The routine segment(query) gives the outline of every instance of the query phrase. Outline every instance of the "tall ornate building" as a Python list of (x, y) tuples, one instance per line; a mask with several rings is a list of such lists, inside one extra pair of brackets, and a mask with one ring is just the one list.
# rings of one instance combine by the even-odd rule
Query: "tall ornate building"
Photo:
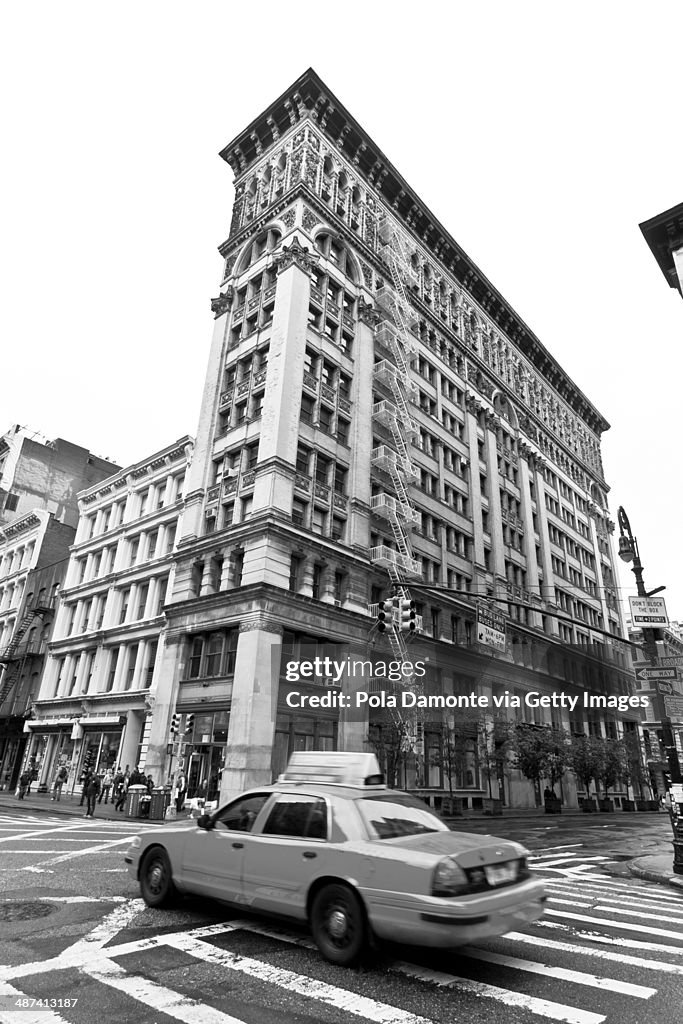
[[(373, 605), (391, 589), (416, 601), (423, 628), (409, 648), (412, 659), (427, 659), (426, 692), (524, 696), (529, 691), (626, 695), (631, 684), (617, 599), (607, 495), (600, 448), (607, 422), (314, 72), (310, 69), (220, 153), (234, 172), (236, 192), (220, 291), (212, 301), (215, 322), (194, 457), (188, 478), (162, 671), (167, 686), (152, 727), (148, 765), (155, 776), (167, 770), (166, 747), (171, 713), (194, 714), (193, 731), (183, 738), (191, 780), (207, 779), (211, 794), (270, 782), (294, 748), (359, 749), (369, 742), (369, 715), (331, 708), (292, 707), (287, 694), (330, 694), (322, 680), (286, 681), (286, 663), (334, 651), (339, 660), (352, 653), (386, 660), (406, 649), (376, 636)], [(616, 736), (639, 716), (583, 709), (521, 708), (525, 719)], [(436, 751), (443, 721), (422, 721), (423, 766), (410, 771), (407, 783), (433, 797), (446, 785)], [(474, 739), (456, 784), (468, 807), (477, 807), (489, 791)], [(481, 642), (476, 627), (479, 601), (507, 617), (507, 646), (497, 651)], [(522, 806), (539, 798), (515, 770), (493, 782), (494, 791)], [(358, 687), (347, 669), (335, 682), (342, 694)]]

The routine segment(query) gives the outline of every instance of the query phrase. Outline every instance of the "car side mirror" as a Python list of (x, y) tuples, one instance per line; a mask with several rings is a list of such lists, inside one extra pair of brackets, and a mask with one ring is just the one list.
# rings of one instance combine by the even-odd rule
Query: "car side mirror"
[(211, 815), (207, 813), (200, 816), (197, 820), (197, 827), (207, 830), (211, 830), (213, 827), (213, 823)]

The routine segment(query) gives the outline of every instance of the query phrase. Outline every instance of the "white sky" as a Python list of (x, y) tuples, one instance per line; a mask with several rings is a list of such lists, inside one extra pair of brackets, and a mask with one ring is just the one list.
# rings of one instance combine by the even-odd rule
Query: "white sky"
[[(0, 15), (0, 87), (3, 98), (2, 161), (0, 431), (17, 422), (80, 444), (126, 465), (195, 430), (212, 326), (209, 299), (218, 292), (221, 263), (215, 247), (228, 235), (232, 173), (216, 153), (311, 65), (610, 422), (603, 452), (613, 517), (623, 503), (639, 542), (648, 589), (666, 583), (669, 616), (683, 619), (683, 548), (679, 542), (681, 491), (679, 472), (683, 299), (667, 285), (637, 225), (683, 200), (683, 134), (681, 126), (683, 7), (677, 2), (501, 2), (341, 3), (130, 2), (34, 2), (3, 5)], [(624, 572), (625, 593), (635, 591), (630, 573)]]

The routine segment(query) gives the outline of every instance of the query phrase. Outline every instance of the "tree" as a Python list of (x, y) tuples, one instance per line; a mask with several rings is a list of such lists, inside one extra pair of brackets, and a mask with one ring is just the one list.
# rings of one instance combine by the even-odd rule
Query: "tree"
[(408, 754), (413, 747), (411, 732), (408, 721), (395, 716), (393, 720), (383, 720), (370, 723), (369, 732), (369, 741), (376, 751), (379, 764), (385, 775), (387, 786), (394, 788), (398, 787), (400, 770), (404, 767)]
[(540, 783), (541, 778), (547, 779), (553, 792), (556, 784), (563, 776), (568, 765), (567, 752), (567, 735), (564, 730), (552, 727), (522, 723), (513, 728), (513, 749), (516, 766), (525, 777), (536, 784)]
[(629, 798), (629, 785), (633, 788), (635, 797), (637, 787), (638, 793), (642, 793), (644, 784), (649, 787), (649, 781), (644, 766), (642, 745), (638, 734), (634, 731), (625, 733), (622, 741), (624, 749), (625, 758), (621, 777), (626, 787), (627, 798)]
[(444, 713), (440, 723), (440, 741), (438, 751), (432, 752), (431, 764), (440, 767), (447, 780), (451, 804), (454, 796), (454, 789), (472, 766), (472, 757), (477, 747), (479, 719), (475, 712), (459, 712), (458, 718)]
[(570, 769), (582, 783), (589, 794), (591, 781), (600, 778), (603, 770), (604, 750), (603, 742), (599, 737), (593, 736), (582, 735), (572, 737), (570, 747), (568, 752)]
[(489, 793), (489, 797), (493, 799), (492, 781), (495, 777), (498, 784), (499, 797), (503, 791), (503, 780), (505, 772), (509, 765), (509, 755), (513, 745), (513, 727), (507, 718), (500, 716), (486, 716), (479, 724), (479, 758), (482, 772), (487, 778)]
[(595, 738), (600, 740), (601, 748), (601, 754), (599, 767), (595, 776), (596, 784), (601, 782), (604, 790), (604, 798), (608, 800), (608, 790), (613, 787), (622, 778), (626, 762), (626, 753), (622, 742), (609, 739)]

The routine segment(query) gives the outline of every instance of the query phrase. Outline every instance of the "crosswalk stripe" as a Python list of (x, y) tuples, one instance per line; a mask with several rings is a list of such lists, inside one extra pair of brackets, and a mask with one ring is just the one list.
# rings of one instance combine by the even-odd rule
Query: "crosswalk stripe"
[(460, 947), (458, 953), (467, 957), (557, 979), (644, 999), (648, 999), (656, 994), (656, 989), (559, 967), (554, 967), (547, 964), (467, 947)]
[[(582, 946), (572, 943), (549, 939), (546, 935), (541, 937), (515, 932), (510, 932), (501, 937), (519, 943), (587, 956), (660, 972), (674, 974), (683, 976), (683, 964), (674, 964), (635, 956)], [(614, 944), (623, 945), (622, 941), (614, 939)]]
[[(560, 930), (571, 934), (577, 938), (604, 945), (613, 945), (646, 951), (650, 953), (660, 953), (680, 955), (683, 951), (681, 947), (658, 943), (632, 939), (622, 936), (616, 937), (596, 932), (577, 930), (572, 926), (558, 922), (553, 922), (545, 920), (534, 921), (534, 927), (539, 927), (545, 930)], [(604, 924), (609, 923), (601, 920), (599, 923)]]
[(186, 935), (175, 934), (167, 937), (167, 944), (205, 962), (217, 964), (318, 1001), (353, 1014), (376, 1024), (433, 1024), (426, 1019), (395, 1007), (309, 977), (222, 949), (212, 946), (205, 942)]
[[(611, 907), (607, 905), (598, 905), (593, 908), (596, 911), (602, 911), (625, 916), (636, 917), (643, 919), (679, 924), (683, 923), (678, 918), (660, 914), (645, 913), (641, 910), (630, 910), (618, 907)], [(680, 937), (683, 939), (683, 932)]]
[(458, 991), (469, 992), (479, 997), (487, 997), (502, 1002), (507, 1006), (514, 1006), (525, 1009), (534, 1014), (570, 1024), (601, 1024), (606, 1020), (605, 1016), (525, 994), (520, 992), (495, 986), (489, 984), (456, 977), (452, 975), (407, 963), (398, 962), (390, 968), (413, 978)]
[[(649, 926), (642, 926), (619, 921), (617, 925), (603, 918), (598, 918), (580, 914), (571, 914), (567, 912), (547, 909), (546, 914), (554, 917), (558, 917), (597, 925), (613, 927), (617, 926), (622, 929), (647, 934), (659, 936), (666, 938), (679, 939), (683, 944), (683, 933)], [(610, 912), (611, 908), (607, 907), (599, 907), (594, 910), (603, 910)], [(681, 949), (683, 952), (683, 945)]]
[(651, 892), (636, 883), (630, 886), (613, 884), (607, 879), (601, 882), (580, 879), (578, 882), (568, 882), (561, 879), (554, 879), (547, 882), (555, 888), (574, 892), (579, 888), (586, 891), (595, 892), (607, 892), (628, 898), (635, 896), (641, 901), (656, 903), (665, 901), (667, 905), (671, 904), (683, 910), (683, 899), (673, 893), (666, 893), (666, 900), (662, 892)]
[[(639, 907), (643, 910), (664, 910), (671, 914), (683, 915), (683, 907), (670, 907), (667, 903), (646, 901), (641, 898), (629, 898), (624, 894), (611, 895), (609, 889), (599, 889), (589, 890), (585, 887), (575, 887), (576, 899), (581, 900), (599, 901), (619, 905), (626, 900), (630, 906)], [(546, 893), (555, 896), (567, 896), (572, 895), (572, 889), (568, 887), (560, 889), (553, 883), (546, 887)], [(678, 918), (666, 918), (670, 920), (676, 921)], [(555, 902), (562, 902), (560, 899)]]
[(83, 965), (82, 970), (88, 976), (123, 993), (144, 1004), (187, 1024), (245, 1024), (239, 1019), (143, 977), (130, 974), (117, 964), (108, 960), (98, 960), (93, 964)]
[[(24, 1010), (18, 1006), (13, 1009), (5, 1010), (0, 1009), (0, 1024), (15, 1024), (22, 1020), (30, 1024), (69, 1024), (61, 1015), (50, 1009), (45, 1010), (33, 1008)], [(25, 993), (4, 982), (0, 982), (0, 997), (5, 997), (11, 1000), (28, 998)]]

